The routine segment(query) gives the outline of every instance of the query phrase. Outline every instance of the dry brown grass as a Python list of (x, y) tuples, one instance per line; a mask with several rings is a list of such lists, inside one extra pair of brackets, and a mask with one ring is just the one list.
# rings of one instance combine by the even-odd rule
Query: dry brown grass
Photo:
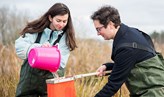
[(164, 44), (162, 44), (154, 43), (154, 44), (156, 51), (157, 51), (163, 54), (164, 56)]
[(17, 85), (19, 74), (20, 64), (21, 60), (18, 59), (15, 54), (14, 46), (12, 44), (10, 45), (4, 46), (0, 45), (0, 97), (14, 97), (15, 93), (16, 83)]
[[(92, 40), (78, 40), (78, 47), (76, 50), (72, 52), (68, 62), (66, 74), (67, 75), (85, 74), (86, 73), (95, 72), (98, 67), (102, 64), (106, 62), (107, 62), (111, 61), (111, 57), (110, 59), (111, 53), (111, 47), (109, 46), (109, 42), (103, 42)], [(106, 84), (108, 76), (102, 77), (97, 77), (91, 76), (93, 77), (89, 77), (80, 79), (77, 80), (75, 85), (76, 87), (76, 91), (77, 97), (94, 97), (95, 94)], [(124, 85), (123, 85), (121, 89), (121, 91), (122, 97), (128, 97), (129, 92), (128, 91)], [(114, 96), (116, 97), (120, 97), (120, 91), (118, 91), (118, 93)]]
[[(109, 61), (111, 61), (110, 56), (111, 52), (111, 48), (107, 42), (101, 42), (93, 40), (78, 40), (78, 47), (75, 51), (71, 52), (68, 63), (66, 71), (66, 76), (88, 73), (93, 72), (95, 72), (98, 67), (103, 63)], [(14, 44), (9, 44), (11, 45), (3, 46), (5, 45), (0, 45), (0, 97), (14, 97), (15, 95), (16, 86), (18, 82), (19, 76), (20, 67), (22, 63), (22, 59), (21, 61), (16, 55), (15, 52)], [(91, 76), (92, 77), (88, 77), (75, 80), (75, 85), (77, 97), (92, 97), (104, 86), (107, 81), (107, 76), (103, 77), (99, 77)], [(123, 85), (121, 89), (121, 93), (122, 95), (121, 97), (128, 97), (129, 92), (128, 91), (124, 85)], [(162, 45), (156, 44), (156, 49), (164, 54), (164, 46)], [(118, 93), (114, 96), (116, 97), (120, 97), (119, 94), (120, 96), (120, 91), (118, 91)]]

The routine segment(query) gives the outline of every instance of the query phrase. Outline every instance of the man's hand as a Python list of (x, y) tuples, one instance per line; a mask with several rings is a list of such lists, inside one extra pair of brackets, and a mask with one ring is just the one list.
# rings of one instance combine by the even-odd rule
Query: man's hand
[(105, 74), (104, 70), (105, 71), (106, 71), (106, 67), (107, 66), (104, 65), (100, 66), (97, 70), (98, 73), (97, 76), (104, 76)]

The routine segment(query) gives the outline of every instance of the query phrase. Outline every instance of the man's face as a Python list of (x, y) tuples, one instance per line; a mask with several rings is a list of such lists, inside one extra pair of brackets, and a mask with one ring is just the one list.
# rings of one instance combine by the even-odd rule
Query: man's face
[(110, 21), (106, 28), (105, 27), (104, 25), (100, 24), (99, 20), (93, 20), (94, 25), (97, 31), (97, 34), (102, 36), (104, 39), (104, 40), (108, 40), (113, 39), (115, 35), (114, 31), (115, 27), (113, 26), (111, 22)]

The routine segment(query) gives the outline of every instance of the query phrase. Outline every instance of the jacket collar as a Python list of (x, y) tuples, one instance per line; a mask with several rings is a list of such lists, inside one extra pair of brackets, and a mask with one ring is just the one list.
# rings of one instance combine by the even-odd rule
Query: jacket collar
[(116, 45), (118, 41), (122, 38), (123, 38), (124, 34), (126, 34), (127, 31), (129, 27), (126, 25), (122, 23), (120, 26), (120, 27), (117, 33), (116, 34), (115, 39), (114, 37), (113, 45)]
[[(49, 28), (45, 28), (44, 31), (46, 34), (49, 34), (53, 31)], [(54, 30), (53, 33), (56, 33), (54, 34), (58, 35), (60, 34), (64, 32), (61, 30), (57, 30), (59, 31)]]

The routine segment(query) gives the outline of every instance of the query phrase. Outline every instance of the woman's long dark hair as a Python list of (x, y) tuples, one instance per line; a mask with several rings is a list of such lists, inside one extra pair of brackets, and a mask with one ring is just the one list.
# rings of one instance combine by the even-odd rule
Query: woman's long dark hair
[(49, 14), (52, 18), (53, 17), (57, 15), (63, 15), (67, 14), (69, 15), (68, 20), (68, 22), (66, 26), (63, 30), (66, 34), (66, 38), (67, 44), (70, 48), (71, 51), (75, 49), (77, 46), (75, 40), (75, 32), (72, 22), (70, 11), (69, 9), (65, 4), (61, 3), (55, 3), (45, 14), (38, 19), (28, 23), (24, 29), (20, 32), (21, 35), (25, 35), (25, 33), (38, 33), (43, 32), (43, 30), (47, 27), (49, 27), (51, 22), (50, 23), (48, 16), (49, 18)]

